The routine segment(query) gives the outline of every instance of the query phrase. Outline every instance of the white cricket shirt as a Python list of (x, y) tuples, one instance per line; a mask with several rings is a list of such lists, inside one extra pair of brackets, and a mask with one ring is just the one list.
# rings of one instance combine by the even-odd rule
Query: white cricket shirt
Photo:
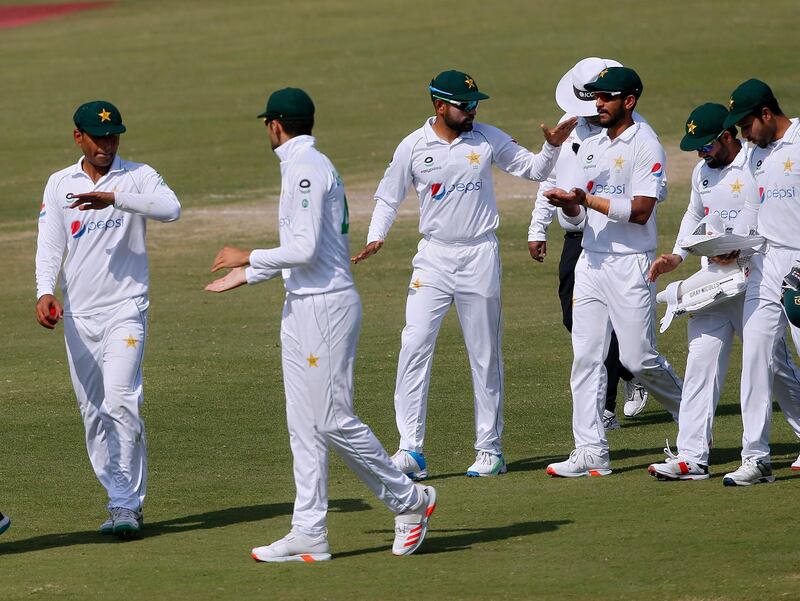
[[(559, 187), (569, 191), (572, 187), (581, 188), (589, 193), (609, 199), (619, 198), (629, 200), (636, 196), (647, 196), (662, 201), (666, 196), (665, 175), (666, 158), (663, 148), (650, 128), (640, 123), (634, 123), (613, 140), (608, 137), (606, 129), (584, 141), (578, 153), (578, 168), (573, 180)], [(628, 221), (622, 222), (611, 219), (606, 215), (594, 210), (587, 210), (582, 245), (584, 249), (595, 252), (625, 254), (648, 252), (657, 247), (656, 214), (655, 208), (645, 225), (641, 225)]]
[[(577, 179), (578, 167), (577, 155), (583, 141), (591, 136), (598, 134), (602, 128), (589, 123), (585, 117), (578, 117), (578, 123), (562, 146), (563, 150), (559, 155), (554, 168), (549, 175), (546, 181), (540, 184), (537, 192), (528, 233), (528, 241), (547, 241), (547, 230), (553, 219), (554, 215), (558, 216), (559, 223), (566, 232), (583, 232), (584, 221), (577, 224), (570, 222), (557, 207), (549, 203), (548, 199), (544, 196), (544, 192), (557, 187), (563, 187), (557, 182), (569, 182)], [(648, 130), (653, 131), (642, 116), (635, 111), (632, 118), (636, 122), (641, 122)], [(566, 114), (560, 119), (560, 123), (572, 117)]]
[(375, 194), (376, 205), (373, 213), (368, 235), (368, 242), (385, 239), (410, 186), (415, 187), (420, 203), (420, 233), (443, 242), (460, 242), (472, 240), (498, 229), (499, 219), (493, 185), (492, 164), (513, 175), (536, 181), (543, 181), (552, 169), (559, 154), (559, 148), (545, 142), (540, 153), (532, 153), (501, 130), (479, 122), (474, 122), (472, 131), (463, 133), (451, 143), (441, 140), (432, 128), (433, 116), (423, 126), (408, 136), (399, 144)]
[[(690, 235), (705, 216), (716, 213), (723, 221), (734, 223), (741, 212), (747, 199), (757, 198), (756, 184), (749, 169), (749, 156), (751, 148), (744, 144), (742, 148), (730, 164), (721, 168), (711, 168), (701, 159), (693, 170), (691, 181), (691, 189), (689, 205), (682, 219), (678, 236), (672, 252), (686, 259), (688, 252), (678, 246), (677, 241)], [(702, 261), (704, 268), (707, 263), (707, 258), (703, 256)]]
[(246, 271), (248, 283), (254, 284), (282, 273), (286, 290), (291, 293), (301, 295), (316, 294), (338, 290), (354, 286), (350, 268), (349, 243), (349, 215), (343, 182), (329, 159), (315, 148), (315, 137), (302, 135), (290, 139), (274, 151), (280, 160), (281, 178), (281, 189), (279, 205), (279, 231), (280, 247), (254, 250), (250, 253), (250, 266)]
[(800, 125), (797, 118), (792, 118), (790, 126), (782, 138), (763, 148), (755, 146), (750, 154), (749, 167), (756, 181), (760, 203), (758, 211), (758, 232), (771, 243), (794, 249), (800, 249)]
[[(178, 220), (180, 213), (180, 204), (176, 196), (156, 171), (148, 165), (124, 160), (116, 156), (108, 173), (95, 183), (82, 169), (83, 157), (75, 164), (51, 175), (45, 189), (39, 217), (36, 263), (37, 299), (46, 294), (54, 294), (57, 279), (60, 271), (65, 315), (85, 316), (107, 310), (132, 298), (137, 300), (140, 308), (146, 308), (149, 278), (146, 244), (146, 217), (165, 222)], [(73, 201), (67, 195), (94, 191), (115, 192), (115, 204), (105, 209), (82, 211), (68, 208)]]

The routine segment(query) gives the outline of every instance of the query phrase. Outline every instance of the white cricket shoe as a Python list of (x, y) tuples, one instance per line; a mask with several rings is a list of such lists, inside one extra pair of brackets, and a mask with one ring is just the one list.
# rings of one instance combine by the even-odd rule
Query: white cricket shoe
[(672, 453), (669, 444), (667, 440), (664, 451), (667, 456), (666, 462), (651, 464), (648, 468), (648, 472), (659, 480), (703, 480), (709, 478), (708, 466), (697, 463), (677, 454)]
[(475, 462), (470, 466), (466, 472), (466, 476), (471, 477), (486, 477), (499, 475), (508, 472), (507, 467), (502, 454), (494, 454), (484, 451), (478, 451)]
[(400, 449), (391, 458), (391, 459), (396, 468), (401, 471), (413, 481), (420, 481), (425, 480), (428, 476), (426, 462), (423, 454), (418, 452)]
[(648, 399), (649, 393), (637, 380), (624, 381), (624, 392), (625, 400), (623, 412), (626, 417), (633, 417), (641, 413), (644, 409)]
[(0, 512), (0, 534), (4, 533), (4, 532), (10, 528), (11, 522), (10, 517), (6, 516)]
[(604, 410), (603, 414), (602, 419), (604, 430), (608, 431), (622, 428), (621, 425), (616, 416), (616, 414), (608, 410)]
[(567, 460), (561, 462), (549, 464), (545, 472), (551, 476), (560, 477), (567, 477), (571, 478), (585, 476), (605, 476), (612, 473), (608, 451), (601, 456), (586, 448), (579, 448), (573, 450)]
[[(124, 538), (138, 535), (143, 525), (143, 514), (141, 510), (133, 510), (121, 507), (112, 507), (110, 510), (110, 520), (112, 523), (112, 533), (117, 536)], [(102, 525), (107, 525), (108, 520)]]
[(294, 529), (283, 538), (267, 546), (258, 547), (251, 549), (251, 555), (256, 561), (265, 562), (289, 562), (294, 561), (309, 562), (325, 561), (332, 559), (326, 533), (313, 537), (306, 535), (299, 531)]
[(393, 554), (399, 556), (412, 554), (419, 548), (423, 541), (427, 532), (429, 519), (436, 507), (436, 490), (431, 486), (425, 486), (417, 484), (417, 488), (422, 498), (420, 505), (417, 509), (395, 515), (395, 537), (392, 549)]
[(798, 455), (798, 457), (791, 465), (791, 470), (794, 471), (800, 471), (800, 455)]
[(765, 463), (761, 460), (747, 458), (743, 462), (740, 468), (733, 472), (725, 474), (723, 478), (723, 484), (726, 486), (747, 486), (755, 484), (775, 482), (775, 478), (772, 473), (771, 464)]

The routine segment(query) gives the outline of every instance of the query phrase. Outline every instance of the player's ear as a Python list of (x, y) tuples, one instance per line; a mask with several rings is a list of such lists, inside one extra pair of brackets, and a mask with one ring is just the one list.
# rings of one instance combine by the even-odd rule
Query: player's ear
[(73, 138), (76, 144), (79, 146), (82, 140), (83, 134), (79, 129), (75, 128), (73, 132)]

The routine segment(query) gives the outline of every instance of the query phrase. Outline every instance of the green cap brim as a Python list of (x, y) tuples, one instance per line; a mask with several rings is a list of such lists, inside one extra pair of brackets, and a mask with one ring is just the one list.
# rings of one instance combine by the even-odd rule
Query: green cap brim
[(701, 147), (714, 141), (720, 134), (711, 134), (701, 137), (696, 137), (685, 135), (680, 142), (680, 149), (684, 151), (696, 151)]
[(93, 126), (83, 126), (79, 127), (80, 130), (94, 136), (101, 137), (109, 135), (118, 135), (124, 133), (127, 128), (121, 124), (119, 125)]
[(737, 111), (732, 111), (726, 118), (723, 125), (725, 129), (735, 126), (739, 121), (753, 112), (753, 108), (747, 108)]

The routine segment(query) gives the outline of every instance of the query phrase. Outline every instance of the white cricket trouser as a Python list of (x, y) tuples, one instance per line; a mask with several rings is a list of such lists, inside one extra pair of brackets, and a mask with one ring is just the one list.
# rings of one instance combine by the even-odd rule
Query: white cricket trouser
[[(743, 295), (701, 311), (690, 316), (688, 324), (689, 348), (679, 417), (678, 450), (681, 455), (699, 464), (708, 465), (709, 445), (712, 438), (713, 420), (727, 372), (734, 335), (742, 337)], [(777, 344), (774, 362), (776, 379), (774, 394), (793, 430), (800, 436), (800, 416), (795, 408), (800, 398), (800, 389), (797, 371), (786, 343), (786, 339), (783, 335)]]
[(142, 364), (146, 335), (146, 310), (140, 310), (135, 300), (131, 299), (113, 310), (84, 317), (64, 316), (64, 331), (68, 360), (73, 386), (84, 423), (87, 451), (96, 476), (108, 493), (108, 507), (121, 507), (137, 510), (142, 507), (146, 493), (147, 475), (146, 440), (144, 424), (140, 416), (140, 408), (143, 402)]
[[(779, 353), (784, 355), (786, 360), (790, 358), (787, 346), (779, 344), (785, 337), (788, 322), (781, 300), (781, 286), (783, 278), (800, 258), (800, 250), (768, 244), (765, 254), (755, 254), (751, 260), (743, 314), (743, 350), (741, 388), (742, 418), (743, 422), (742, 458), (761, 459), (768, 463), (770, 452), (769, 443), (772, 408), (771, 404), (773, 381), (776, 370), (775, 358)], [(783, 381), (796, 380), (786, 403), (781, 407), (790, 425), (800, 417), (800, 374), (793, 370)]]
[(361, 319), (361, 301), (354, 287), (333, 292), (310, 295), (287, 294), (283, 310), (281, 329), (282, 359), (289, 438), (294, 460), (294, 473), (296, 492), (292, 526), (312, 536), (325, 531), (327, 507), (328, 446), (332, 446), (354, 472), (391, 511), (399, 513), (418, 506), (421, 500), (413, 482), (394, 466), (389, 456), (371, 430), (353, 412), (353, 372)]
[(655, 336), (655, 285), (647, 281), (647, 273), (653, 257), (652, 253), (626, 254), (598, 253), (584, 250), (576, 264), (573, 306), (573, 321), (572, 340), (574, 357), (571, 376), (571, 385), (573, 400), (573, 430), (576, 448), (587, 448), (598, 454), (607, 453), (608, 445), (602, 419), (605, 403), (607, 375), (604, 365), (613, 329), (618, 339), (620, 361), (676, 419), (680, 406), (682, 382), (665, 358), (657, 352)]
[(461, 243), (445, 243), (426, 238), (420, 241), (412, 263), (413, 269), (406, 305), (406, 325), (403, 329), (395, 392), (395, 409), (401, 449), (422, 452), (424, 444), (428, 391), (433, 354), (440, 326), (451, 305), (455, 303), (470, 363), (473, 387), (476, 440), (475, 449), (500, 455), (503, 424), (503, 398), (502, 313), (500, 295), (501, 266), (497, 239), (494, 234), (487, 234), (473, 241)]

